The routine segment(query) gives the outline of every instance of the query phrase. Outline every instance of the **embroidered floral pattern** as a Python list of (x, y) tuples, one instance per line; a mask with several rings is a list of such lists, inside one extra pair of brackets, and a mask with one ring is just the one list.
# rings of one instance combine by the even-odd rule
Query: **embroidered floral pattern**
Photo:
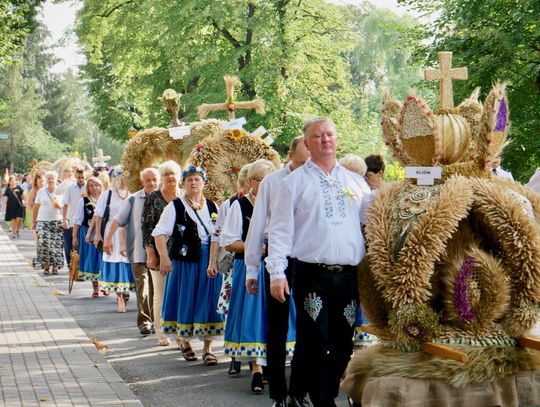
[(347, 320), (350, 326), (352, 327), (355, 323), (357, 315), (357, 309), (358, 309), (356, 301), (353, 300), (352, 302), (345, 307), (343, 314)]
[(310, 317), (315, 321), (320, 313), (322, 309), (323, 304), (322, 303), (322, 299), (314, 293), (309, 293), (304, 301), (304, 308)]
[(325, 214), (326, 218), (333, 218), (337, 216), (342, 219), (346, 217), (346, 206), (344, 190), (342, 183), (339, 179), (335, 179), (330, 176), (324, 176), (317, 171), (320, 181), (320, 185), (323, 195)]

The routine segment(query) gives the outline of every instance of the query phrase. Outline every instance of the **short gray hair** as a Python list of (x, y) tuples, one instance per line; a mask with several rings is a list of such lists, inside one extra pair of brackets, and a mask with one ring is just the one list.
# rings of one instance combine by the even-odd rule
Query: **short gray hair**
[(339, 160), (339, 164), (351, 171), (356, 173), (361, 176), (365, 176), (367, 171), (367, 167), (366, 163), (364, 159), (356, 155), (357, 154), (348, 153)]
[(44, 178), (47, 179), (47, 178), (52, 176), (53, 178), (58, 179), (58, 173), (56, 171), (48, 170), (50, 171), (46, 171), (44, 175)]
[(142, 181), (147, 174), (151, 173), (155, 174), (158, 178), (159, 180), (160, 174), (156, 168), (151, 167), (147, 167), (140, 172), (140, 180)]
[(159, 165), (158, 170), (160, 176), (161, 178), (166, 171), (167, 170), (171, 170), (176, 174), (178, 179), (180, 179), (182, 170), (178, 163), (172, 160), (167, 160)]
[(304, 124), (303, 131), (305, 137), (310, 127), (316, 124), (323, 123), (329, 123), (333, 128), (335, 132), (336, 130), (336, 126), (332, 119), (330, 117), (322, 116), (317, 116), (319, 117), (314, 117), (306, 120)]

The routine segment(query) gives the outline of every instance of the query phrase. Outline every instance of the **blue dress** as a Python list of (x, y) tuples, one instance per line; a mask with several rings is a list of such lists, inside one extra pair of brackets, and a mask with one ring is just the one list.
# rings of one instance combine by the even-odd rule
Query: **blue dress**
[[(234, 259), (233, 281), (224, 339), (224, 354), (236, 358), (266, 358), (267, 304), (264, 275), (265, 271), (263, 262), (261, 260), (261, 269), (258, 280), (259, 291), (258, 295), (249, 294), (245, 288), (246, 274), (246, 266), (244, 260)], [(291, 294), (289, 321), (289, 327), (286, 345), (287, 356), (293, 356), (295, 343), (296, 312)]]
[(209, 244), (201, 244), (201, 256), (198, 263), (173, 260), (172, 265), (173, 270), (166, 276), (161, 321), (162, 331), (167, 334), (175, 334), (184, 339), (195, 337), (206, 337), (223, 335), (224, 323), (224, 316), (217, 313), (217, 305), (222, 282), (221, 274), (213, 278), (209, 278), (206, 273), (209, 260)]
[(97, 281), (99, 280), (101, 265), (101, 254), (92, 243), (85, 243), (85, 237), (89, 227), (81, 225), (79, 229), (79, 278), (88, 281)]
[[(112, 292), (127, 292), (135, 289), (135, 280), (131, 269), (131, 265), (126, 257), (120, 254), (120, 237), (121, 231), (119, 227), (112, 237), (113, 249), (110, 255), (106, 253), (102, 253), (102, 266), (99, 280), (102, 290)], [(104, 236), (107, 235), (112, 223), (112, 220), (117, 213), (123, 201), (118, 195), (116, 191), (108, 190), (101, 194), (97, 205), (96, 210), (101, 207), (104, 211), (106, 205), (105, 203), (110, 192), (112, 194), (110, 202), (110, 215), (105, 230)]]

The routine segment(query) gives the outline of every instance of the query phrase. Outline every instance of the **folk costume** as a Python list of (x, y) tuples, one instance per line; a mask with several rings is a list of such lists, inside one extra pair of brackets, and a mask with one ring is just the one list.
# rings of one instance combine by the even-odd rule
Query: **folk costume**
[[(232, 357), (241, 358), (256, 359), (258, 364), (266, 365), (267, 353), (266, 343), (268, 322), (267, 317), (267, 307), (266, 284), (263, 272), (258, 274), (259, 295), (250, 295), (245, 288), (246, 274), (246, 267), (244, 259), (244, 253), (235, 253), (232, 288), (224, 341), (224, 353)], [(253, 212), (252, 196), (247, 195), (234, 202), (229, 211), (221, 235), (220, 245), (229, 245), (237, 241), (245, 241)], [(292, 354), (294, 346), (294, 329), (287, 339), (288, 351)], [(259, 256), (259, 268), (263, 268), (262, 256)]]
[(294, 264), (293, 289), (297, 314), (295, 358), (299, 374), (305, 382), (314, 405), (332, 405), (338, 394), (340, 379), (352, 354), (352, 340), (358, 304), (356, 265), (360, 263), (365, 253), (364, 239), (361, 228), (361, 215), (372, 196), (354, 187), (359, 176), (336, 163), (330, 174), (326, 173), (309, 158), (305, 164), (285, 178), (281, 184), (277, 198), (280, 203), (273, 206), (269, 229), (269, 255), (265, 260), (271, 280), (286, 278), (285, 271), (288, 265), (287, 256), (292, 257)]
[[(269, 174), (262, 180), (257, 193), (257, 197), (246, 238), (245, 251), (246, 279), (264, 279), (266, 289), (263, 293), (260, 289), (260, 295), (266, 296), (267, 312), (267, 336), (266, 340), (267, 360), (267, 373), (269, 384), (269, 395), (272, 400), (284, 401), (288, 394), (292, 397), (304, 398), (308, 390), (297, 381), (297, 365), (294, 360), (294, 346), (296, 334), (296, 309), (290, 295), (286, 295), (286, 299), (284, 303), (279, 302), (270, 295), (269, 286), (269, 276), (265, 269), (264, 264), (261, 268), (261, 259), (266, 253), (262, 253), (262, 246), (268, 243), (268, 224), (271, 218), (273, 204), (278, 205), (280, 201), (276, 199), (279, 186), (282, 180), (292, 172), (290, 164), (277, 171)], [(291, 364), (291, 385), (288, 392), (285, 374), (285, 364), (286, 356), (293, 357)], [(289, 264), (285, 271), (289, 287), (292, 287), (292, 263), (289, 258)]]
[[(121, 228), (117, 229), (112, 238), (112, 251), (110, 255), (103, 251), (102, 260), (102, 267), (99, 280), (102, 290), (115, 293), (127, 292), (135, 288), (135, 283), (130, 263), (128, 259), (120, 254), (121, 232)], [(112, 221), (118, 212), (123, 202), (127, 198), (128, 192), (125, 190), (118, 190), (115, 188), (104, 191), (100, 196), (95, 211), (95, 215), (102, 217), (105, 213), (108, 200), (109, 212), (109, 216), (103, 237), (106, 236), (110, 228)]]
[(152, 236), (166, 235), (170, 239), (169, 246), (169, 255), (172, 262), (172, 271), (166, 276), (161, 320), (162, 330), (164, 334), (174, 334), (185, 340), (195, 336), (205, 340), (223, 334), (223, 316), (217, 313), (217, 305), (221, 283), (221, 275), (211, 278), (206, 275), (209, 259), (209, 245), (215, 226), (212, 220), (212, 214), (217, 214), (217, 207), (213, 201), (206, 199), (200, 209), (196, 210), (190, 206), (185, 196), (172, 201), (165, 207), (158, 223), (153, 231)]
[(79, 249), (79, 278), (88, 281), (98, 281), (100, 276), (102, 257), (101, 253), (97, 249), (92, 242), (86, 243), (85, 238), (94, 215), (96, 204), (87, 196), (81, 198), (79, 204), (73, 214), (72, 221), (74, 225), (79, 225), (78, 235)]

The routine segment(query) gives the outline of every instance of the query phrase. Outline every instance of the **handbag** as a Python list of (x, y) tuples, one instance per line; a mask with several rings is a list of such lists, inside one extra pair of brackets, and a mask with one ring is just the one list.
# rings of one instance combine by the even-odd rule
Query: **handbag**
[(72, 290), (74, 282), (78, 280), (79, 270), (79, 253), (73, 250), (70, 254), (70, 267), (69, 274), (68, 289), (68, 293), (70, 294)]

